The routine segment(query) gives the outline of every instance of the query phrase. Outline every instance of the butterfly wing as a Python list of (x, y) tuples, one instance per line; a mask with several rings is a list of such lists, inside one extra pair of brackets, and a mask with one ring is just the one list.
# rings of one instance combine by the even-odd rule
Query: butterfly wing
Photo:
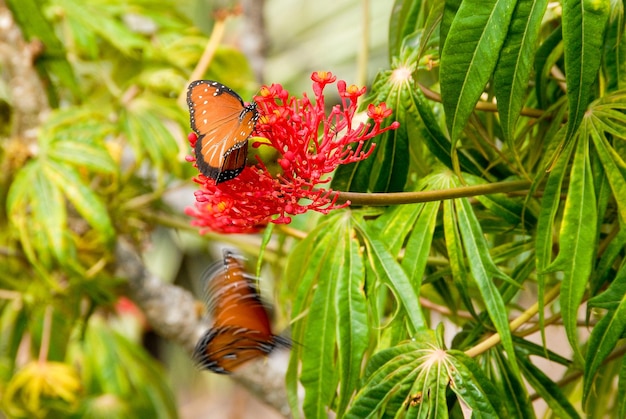
[(243, 364), (249, 361), (268, 354), (273, 350), (276, 344), (272, 338), (268, 339), (257, 331), (243, 328), (226, 326), (226, 327), (213, 328), (206, 332), (196, 346), (194, 353), (194, 358), (196, 362), (201, 368), (208, 369), (214, 372), (224, 374), (230, 373)]
[(271, 330), (270, 321), (257, 289), (254, 278), (247, 274), (241, 261), (230, 252), (226, 251), (222, 263), (211, 272), (212, 276), (208, 278), (206, 289), (208, 294), (209, 310), (214, 320), (214, 327), (224, 327), (229, 326), (254, 330), (266, 338), (271, 337)]
[(214, 319), (214, 326), (207, 331), (197, 344), (194, 353), (194, 358), (200, 367), (219, 373), (227, 374), (247, 361), (269, 354), (277, 345), (287, 347), (291, 346), (289, 340), (272, 334), (269, 317), (259, 295), (253, 278), (246, 273), (243, 264), (231, 252), (225, 252), (223, 261), (209, 270), (205, 276), (207, 282), (206, 289), (209, 311)]
[(254, 102), (246, 106), (240, 96), (230, 88), (218, 82), (209, 80), (198, 80), (191, 83), (188, 89), (187, 102), (189, 107), (191, 128), (198, 134), (195, 150), (197, 164), (200, 171), (206, 176), (214, 179), (218, 183), (234, 178), (244, 169), (247, 157), (247, 140), (254, 128), (259, 116)]

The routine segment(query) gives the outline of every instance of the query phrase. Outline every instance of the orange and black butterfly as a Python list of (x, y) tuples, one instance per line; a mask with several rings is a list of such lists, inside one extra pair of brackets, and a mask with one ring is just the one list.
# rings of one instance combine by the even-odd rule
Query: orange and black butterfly
[(244, 169), (247, 159), (248, 147), (246, 142), (254, 129), (259, 116), (255, 101), (246, 106), (241, 97), (231, 89), (219, 82), (208, 80), (196, 80), (189, 85), (187, 96), (191, 127), (198, 136), (195, 148), (196, 161), (199, 171), (207, 177), (214, 179), (217, 184), (234, 178)]
[(240, 260), (229, 251), (225, 251), (223, 261), (215, 265), (207, 271), (205, 288), (207, 295), (208, 309), (214, 320), (213, 326), (199, 340), (194, 351), (193, 358), (201, 368), (222, 374), (228, 374), (246, 362), (268, 354), (278, 346), (290, 347), (290, 340), (272, 333), (269, 317), (260, 297), (253, 278), (246, 273)]

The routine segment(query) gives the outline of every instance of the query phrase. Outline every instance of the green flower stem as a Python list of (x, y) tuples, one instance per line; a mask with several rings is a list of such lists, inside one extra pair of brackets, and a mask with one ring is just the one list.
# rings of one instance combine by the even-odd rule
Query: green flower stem
[(522, 180), (487, 184), (470, 186), (433, 191), (409, 192), (387, 193), (366, 193), (344, 192), (336, 192), (338, 195), (337, 203), (344, 203), (349, 201), (353, 205), (359, 205), (382, 206), (436, 201), (465, 197), (470, 197), (478, 195), (484, 195), (517, 191), (530, 189), (531, 181)]

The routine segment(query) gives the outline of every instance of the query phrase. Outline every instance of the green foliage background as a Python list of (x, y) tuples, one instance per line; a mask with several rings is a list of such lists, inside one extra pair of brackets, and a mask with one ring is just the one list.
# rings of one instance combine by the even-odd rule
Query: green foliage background
[[(277, 305), (290, 313), (293, 345), (286, 382), (293, 415), (325, 419), (331, 410), (339, 417), (534, 417), (539, 414), (533, 400), (543, 399), (549, 417), (626, 417), (626, 232), (626, 110), (624, 42), (624, 5), (621, 1), (471, 0), (395, 0), (389, 18), (388, 61), (372, 80), (368, 102), (385, 101), (402, 127), (377, 139), (376, 153), (365, 161), (338, 169), (331, 186), (338, 191), (369, 193), (347, 209), (322, 217), (306, 216), (293, 221), (300, 234), (274, 228), (272, 244), (262, 250), (279, 273)], [(163, 198), (168, 191), (193, 177), (194, 169), (185, 161), (188, 114), (176, 101), (207, 43), (207, 36), (192, 24), (196, 3), (98, 0), (12, 0), (6, 2), (26, 39), (46, 46), (35, 62), (50, 110), (36, 130), (36, 144), (25, 144), (14, 111), (17, 98), (2, 96), (3, 120), (8, 121), (0, 142), (0, 376), (1, 408), (8, 417), (176, 417), (177, 407), (162, 370), (137, 343), (113, 329), (104, 314), (126, 290), (123, 278), (116, 277), (113, 250), (119, 236), (144, 244), (156, 226), (182, 231), (189, 228), (179, 211), (169, 207)], [(216, 55), (205, 77), (221, 80), (244, 95), (257, 89), (243, 54), (225, 46)], [(557, 354), (547, 326), (557, 324), (563, 327), (572, 353)], [(564, 376), (548, 375), (538, 364), (540, 357), (563, 367)], [(527, 336), (539, 331), (544, 344)], [(247, 251), (257, 258), (262, 244)]]

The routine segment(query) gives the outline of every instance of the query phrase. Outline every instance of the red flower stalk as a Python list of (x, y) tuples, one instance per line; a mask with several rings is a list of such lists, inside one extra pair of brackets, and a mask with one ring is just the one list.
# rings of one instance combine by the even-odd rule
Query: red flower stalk
[[(312, 74), (315, 102), (310, 101), (306, 94), (299, 99), (292, 96), (279, 84), (264, 86), (255, 98), (260, 116), (253, 135), (266, 138), (268, 142), (254, 142), (254, 147), (273, 147), (279, 154), (278, 162), (283, 172), (274, 177), (259, 158), (255, 167), (246, 167), (240, 175), (233, 179), (216, 185), (214, 181), (200, 174), (194, 180), (202, 186), (195, 194), (197, 203), (194, 208), (187, 208), (187, 213), (196, 219), (191, 223), (205, 230), (227, 233), (245, 233), (261, 230), (268, 222), (279, 223), (289, 223), (292, 216), (312, 210), (325, 214), (334, 209), (345, 207), (349, 203), (336, 205), (337, 196), (328, 189), (316, 187), (332, 180), (328, 175), (340, 165), (356, 162), (367, 158), (372, 152), (375, 145), (371, 144), (364, 150), (367, 141), (387, 130), (396, 129), (399, 125), (396, 121), (383, 129), (381, 122), (393, 113), (384, 103), (368, 106), (367, 114), (374, 124), (353, 123), (359, 99), (367, 89), (354, 86), (347, 87), (345, 81), (339, 80), (336, 84), (342, 104), (333, 106), (327, 116), (325, 108), (324, 88), (336, 80), (332, 73), (319, 71)], [(189, 139), (193, 149), (197, 139), (196, 134), (190, 134)]]

